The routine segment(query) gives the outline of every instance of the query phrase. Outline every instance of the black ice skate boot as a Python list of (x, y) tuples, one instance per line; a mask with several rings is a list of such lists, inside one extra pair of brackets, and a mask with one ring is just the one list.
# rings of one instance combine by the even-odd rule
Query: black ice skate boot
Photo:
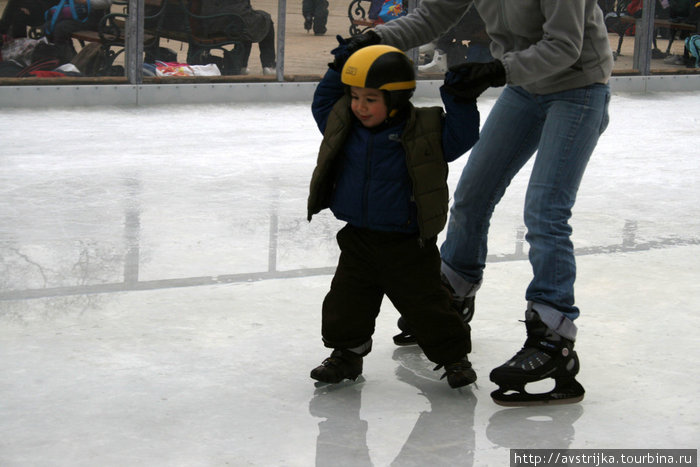
[(355, 380), (362, 373), (363, 363), (363, 357), (346, 349), (335, 349), (328, 358), (323, 361), (322, 364), (312, 370), (310, 374), (311, 378), (323, 383), (336, 384), (346, 379)]
[[(579, 361), (576, 353), (573, 349), (574, 342), (559, 335), (547, 327), (541, 320), (536, 311), (528, 309), (526, 316), (527, 339), (522, 349), (506, 363), (492, 370), (490, 380), (498, 385), (499, 389), (490, 394), (496, 404), (507, 406), (515, 406), (574, 403), (583, 400), (585, 390), (575, 378), (579, 370)], [(555, 381), (555, 388), (549, 392), (538, 394), (530, 394), (525, 389), (525, 384), (546, 379), (552, 377)]]
[[(474, 284), (465, 296), (456, 295), (455, 291), (444, 274), (441, 274), (441, 281), (442, 285), (448, 292), (450, 296), (450, 307), (461, 316), (469, 331), (470, 329), (469, 324), (474, 315), (475, 307), (475, 294), (481, 284)], [(398, 320), (397, 325), (401, 332), (393, 337), (394, 345), (401, 346), (413, 345), (417, 344), (416, 338), (403, 318), (402, 316)]]
[(313, 26), (313, 16), (305, 16), (304, 19), (304, 29), (309, 33)]
[(448, 384), (453, 388), (459, 388), (475, 382), (477, 378), (476, 374), (466, 356), (463, 359), (457, 362), (444, 365), (440, 364), (435, 367), (434, 370), (438, 370), (444, 367), (445, 372), (440, 379), (447, 377)]
[(475, 309), (475, 294), (480, 287), (481, 283), (476, 284), (472, 284), (470, 288), (465, 295), (457, 295), (456, 292), (445, 275), (441, 273), (441, 280), (443, 287), (450, 293), (450, 302), (451, 308), (461, 316), (466, 324), (470, 323), (474, 315)]

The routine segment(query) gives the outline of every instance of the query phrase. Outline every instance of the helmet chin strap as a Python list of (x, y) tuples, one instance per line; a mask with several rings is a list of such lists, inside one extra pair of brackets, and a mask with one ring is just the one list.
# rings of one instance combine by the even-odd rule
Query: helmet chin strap
[(410, 101), (414, 91), (412, 88), (411, 90), (393, 91), (384, 91), (384, 96), (386, 105), (389, 110), (388, 117), (389, 119), (395, 117), (399, 112), (405, 108)]

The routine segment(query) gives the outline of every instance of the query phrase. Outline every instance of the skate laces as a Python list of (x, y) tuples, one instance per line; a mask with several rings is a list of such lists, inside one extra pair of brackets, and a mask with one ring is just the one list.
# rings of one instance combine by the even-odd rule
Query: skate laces
[(323, 360), (322, 365), (329, 368), (340, 368), (343, 362), (341, 358), (332, 356)]
[(472, 365), (468, 360), (464, 359), (464, 360), (454, 363), (444, 365), (439, 363), (432, 371), (437, 371), (443, 368), (446, 369), (444, 373), (440, 378), (441, 380), (450, 375), (451, 374), (460, 373), (467, 370), (471, 369)]
[(556, 353), (558, 349), (554, 346), (551, 347), (543, 345), (543, 339), (537, 338), (533, 336), (529, 336), (521, 349), (511, 358), (504, 364), (511, 367), (515, 366), (528, 367), (535, 367), (543, 365), (551, 360)]
[[(335, 349), (329, 357), (323, 360), (322, 365), (329, 368), (338, 369), (342, 370), (346, 367), (351, 368), (354, 364), (355, 357), (336, 350)], [(361, 361), (361, 357), (358, 355), (356, 358)]]
[(334, 350), (329, 357), (326, 358), (322, 363), (323, 366), (330, 368), (336, 368), (341, 369), (344, 365), (348, 365), (349, 363), (340, 350)]

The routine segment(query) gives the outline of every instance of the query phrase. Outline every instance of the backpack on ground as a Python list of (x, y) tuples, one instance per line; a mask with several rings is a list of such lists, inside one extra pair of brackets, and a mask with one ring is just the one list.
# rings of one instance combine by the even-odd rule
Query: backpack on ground
[(70, 62), (77, 67), (84, 76), (97, 76), (104, 66), (105, 61), (102, 46), (98, 43), (94, 42), (88, 44), (80, 50), (80, 51)]

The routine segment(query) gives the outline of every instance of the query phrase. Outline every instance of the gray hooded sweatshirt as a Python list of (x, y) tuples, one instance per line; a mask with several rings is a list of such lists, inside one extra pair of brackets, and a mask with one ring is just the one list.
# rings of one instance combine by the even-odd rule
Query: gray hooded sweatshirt
[(417, 8), (408, 15), (377, 27), (376, 31), (384, 43), (406, 50), (432, 41), (454, 26), (473, 3), (486, 25), (486, 30), (492, 41), (490, 47), (492, 55), (504, 64), (507, 83), (520, 86), (534, 94), (547, 94), (581, 87), (596, 83), (606, 83), (611, 75), (613, 59), (602, 11), (595, 0), (472, 0), (422, 0)]

